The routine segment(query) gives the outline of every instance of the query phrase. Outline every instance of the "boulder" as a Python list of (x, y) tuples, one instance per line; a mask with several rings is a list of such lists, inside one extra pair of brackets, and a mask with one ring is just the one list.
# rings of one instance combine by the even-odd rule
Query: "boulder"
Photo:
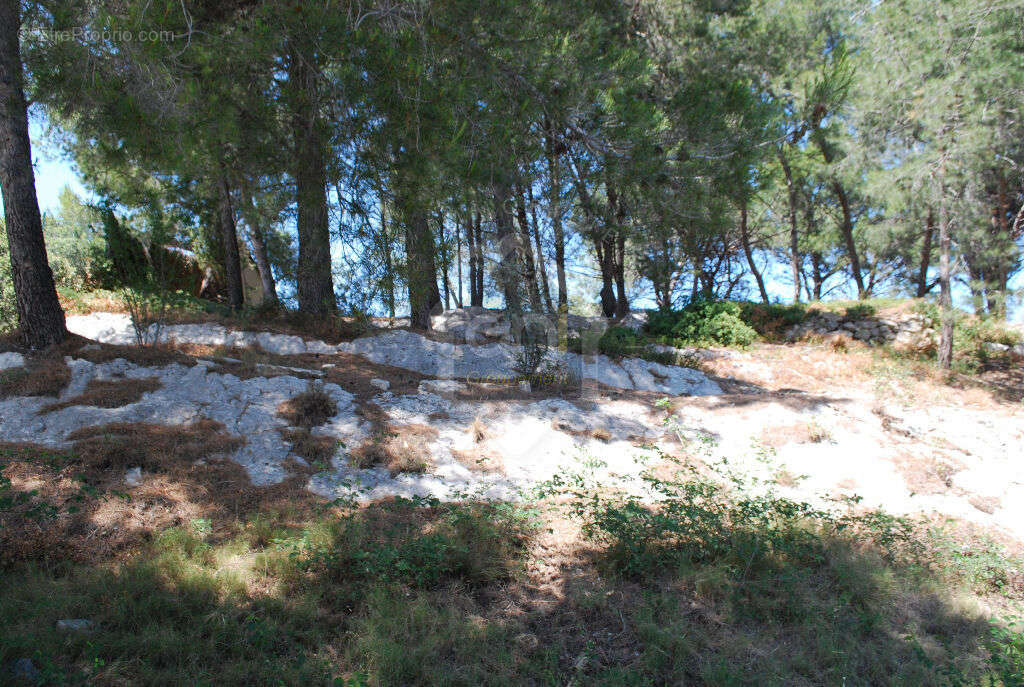
[(7, 352), (5, 353), (0, 353), (0, 371), (24, 366), (24, 357), (22, 354), (15, 352)]

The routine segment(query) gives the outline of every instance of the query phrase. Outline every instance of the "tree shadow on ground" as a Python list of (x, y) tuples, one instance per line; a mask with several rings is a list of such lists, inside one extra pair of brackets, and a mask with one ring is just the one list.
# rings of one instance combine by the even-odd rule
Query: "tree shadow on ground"
[[(622, 548), (610, 539), (586, 540), (562, 506), (545, 502), (543, 513), (507, 504), (442, 504), (428, 500), (391, 500), (360, 507), (326, 503), (307, 494), (235, 485), (242, 495), (225, 505), (223, 487), (202, 481), (226, 476), (204, 471), (198, 476), (165, 475), (164, 498), (187, 497), (196, 510), (177, 522), (155, 519), (148, 535), (118, 548), (103, 540), (117, 539), (116, 529), (93, 529), (76, 564), (42, 548), (35, 556), (3, 548), (4, 584), (0, 592), (0, 667), (18, 658), (31, 658), (47, 683), (449, 685), (627, 684), (792, 685), (962, 684), (993, 678), (1009, 686), (1021, 678), (1021, 650), (996, 639), (977, 601), (998, 592), (963, 586), (926, 553), (914, 556), (858, 535), (829, 536), (807, 529), (806, 551), (779, 546), (748, 556), (743, 545), (751, 533), (726, 527), (713, 536), (727, 545), (715, 556), (676, 555), (682, 540), (649, 541), (659, 555), (646, 564), (623, 568)], [(90, 495), (79, 503), (89, 522), (101, 522), (110, 501)], [(61, 618), (86, 618), (96, 623), (89, 633), (67, 633), (54, 625)], [(40, 532), (69, 516), (64, 502), (55, 517), (33, 523)], [(1002, 589), (1001, 603), (1018, 603), (1023, 589)], [(28, 501), (37, 505), (50, 495), (39, 489)], [(28, 494), (24, 480), (5, 494)], [(29, 516), (8, 500), (4, 512)], [(993, 663), (993, 650), (1009, 662)]]

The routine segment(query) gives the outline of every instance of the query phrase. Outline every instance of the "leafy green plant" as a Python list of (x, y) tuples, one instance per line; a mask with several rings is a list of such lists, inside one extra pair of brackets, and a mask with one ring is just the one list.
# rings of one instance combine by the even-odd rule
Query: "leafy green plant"
[(612, 327), (607, 330), (598, 341), (598, 350), (605, 355), (616, 358), (634, 355), (647, 346), (647, 340), (632, 329), (621, 327)]
[(689, 304), (681, 311), (673, 313), (661, 313), (651, 314), (646, 330), (652, 335), (673, 345), (704, 344), (731, 346), (748, 346), (757, 339), (757, 332), (742, 320), (743, 311), (739, 303), (728, 301), (697, 300)]
[[(357, 582), (400, 583), (420, 588), (433, 588), (447, 580), (458, 579), (471, 584), (477, 584), (508, 576), (521, 548), (534, 528), (535, 512), (508, 504), (453, 504), (415, 497), (411, 499), (397, 498), (373, 511), (358, 510), (337, 519), (318, 531), (307, 531), (294, 549), (303, 569)], [(431, 510), (427, 531), (416, 525), (419, 509)]]

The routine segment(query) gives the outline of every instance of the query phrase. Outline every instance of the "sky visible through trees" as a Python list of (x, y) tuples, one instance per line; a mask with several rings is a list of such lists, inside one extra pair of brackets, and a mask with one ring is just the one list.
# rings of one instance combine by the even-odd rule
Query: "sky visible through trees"
[(209, 275), (207, 297), (240, 306), (238, 271), (259, 273), (265, 297), (308, 312), (409, 313), (424, 327), (426, 312), (476, 303), (518, 311), (589, 311), (616, 318), (631, 308), (675, 309), (701, 299), (804, 301), (885, 296), (952, 297), (958, 307), (987, 316), (1019, 320), (1024, 219), (1024, 3), (1013, 0), (932, 3), (910, 0), (861, 6), (800, 0), (546, 4), (511, 0), (486, 7), (477, 3), (375, 2), (182, 4), (21, 2), (20, 42), (41, 206), (57, 225), (59, 191), (67, 184), (97, 214), (92, 218), (109, 257), (113, 233), (145, 249), (185, 254)]

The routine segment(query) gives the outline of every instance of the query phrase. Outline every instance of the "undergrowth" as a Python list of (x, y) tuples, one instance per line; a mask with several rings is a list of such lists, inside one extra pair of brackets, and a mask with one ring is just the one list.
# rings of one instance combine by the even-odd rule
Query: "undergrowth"
[[(0, 670), (18, 658), (29, 658), (51, 684), (596, 685), (704, 684), (709, 685), (1020, 685), (1024, 677), (1020, 565), (993, 540), (949, 532), (937, 524), (864, 509), (855, 500), (814, 504), (797, 501), (711, 457), (705, 441), (687, 441), (679, 456), (650, 451), (633, 481), (600, 484), (596, 462), (559, 473), (522, 504), (396, 497), (367, 504), (318, 501), (308, 510), (290, 506), (208, 511), (153, 530), (133, 556), (81, 566), (64, 560), (17, 561), (0, 550)], [(0, 480), (0, 510), (11, 517), (34, 518), (32, 528), (50, 528), (54, 514), (27, 510), (45, 501), (7, 469)], [(21, 464), (77, 465), (79, 457), (35, 452), (26, 447), (9, 454)], [(55, 628), (61, 618), (86, 618), (96, 623), (92, 632), (68, 633)]]

